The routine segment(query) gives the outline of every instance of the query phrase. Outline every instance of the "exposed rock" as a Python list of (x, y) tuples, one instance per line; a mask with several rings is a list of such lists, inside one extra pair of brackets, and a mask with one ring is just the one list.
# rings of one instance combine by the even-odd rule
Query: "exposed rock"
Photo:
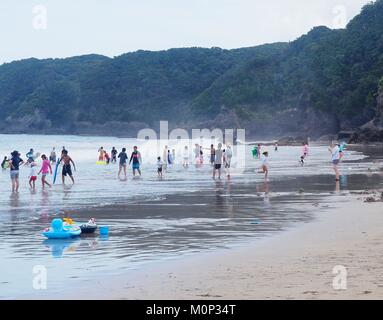
[(383, 79), (382, 81), (377, 99), (377, 103), (376, 112), (374, 119), (370, 121), (356, 130), (351, 136), (348, 143), (353, 143), (376, 142), (383, 142)]

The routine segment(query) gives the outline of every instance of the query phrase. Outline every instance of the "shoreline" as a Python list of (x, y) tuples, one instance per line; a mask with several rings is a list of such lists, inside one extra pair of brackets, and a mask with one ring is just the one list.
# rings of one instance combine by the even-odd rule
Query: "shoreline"
[[(383, 203), (364, 203), (355, 196), (350, 196), (350, 202), (334, 208), (319, 211), (315, 220), (262, 239), (252, 240), (245, 244), (227, 249), (221, 249), (183, 256), (173, 260), (156, 262), (135, 270), (131, 270), (122, 275), (101, 277), (94, 283), (89, 283), (86, 288), (50, 296), (51, 299), (124, 299), (135, 300), (158, 299), (162, 300), (213, 299), (224, 300), (255, 299), (383, 299), (383, 279), (381, 275), (383, 270), (378, 253), (383, 249), (383, 232), (381, 228), (383, 221)], [(332, 283), (335, 276), (332, 272), (334, 267), (339, 265), (348, 268), (348, 290), (334, 290)]]

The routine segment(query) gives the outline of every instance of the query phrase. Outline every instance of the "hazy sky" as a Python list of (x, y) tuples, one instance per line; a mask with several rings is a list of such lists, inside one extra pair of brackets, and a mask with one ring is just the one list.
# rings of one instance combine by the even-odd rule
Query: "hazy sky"
[(187, 0), (34, 0), (0, 0), (0, 63), (32, 57), (42, 58), (53, 57), (65, 57), (93, 53), (114, 56), (139, 49), (152, 50), (194, 46), (209, 47), (236, 48), (280, 41), (290, 41), (309, 31), (313, 26), (324, 25), (333, 28), (342, 27), (359, 12), (362, 6), (371, 0)]

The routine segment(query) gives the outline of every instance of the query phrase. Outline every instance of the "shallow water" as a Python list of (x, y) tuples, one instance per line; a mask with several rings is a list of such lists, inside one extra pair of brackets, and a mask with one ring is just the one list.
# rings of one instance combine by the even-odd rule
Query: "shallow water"
[[(75, 186), (57, 184), (51, 189), (42, 191), (39, 183), (36, 192), (30, 192), (27, 184), (28, 168), (21, 168), (21, 188), (19, 194), (10, 194), (9, 173), (4, 171), (0, 176), (0, 228), (3, 239), (0, 245), (0, 298), (12, 298), (35, 294), (48, 296), (54, 292), (109, 274), (116, 274), (158, 259), (167, 259), (220, 247), (229, 247), (250, 237), (262, 237), (313, 219), (318, 209), (346, 200), (349, 191), (382, 187), (382, 177), (378, 155), (371, 159), (363, 154), (363, 150), (355, 151), (347, 150), (341, 168), (343, 175), (339, 185), (334, 183), (328, 150), (326, 146), (312, 146), (305, 167), (298, 165), (301, 147), (280, 147), (278, 152), (266, 147), (270, 152), (270, 182), (265, 184), (262, 175), (258, 173), (260, 161), (251, 157), (250, 146), (246, 151), (246, 161), (241, 162), (234, 157), (231, 180), (212, 181), (210, 165), (198, 169), (191, 165), (187, 171), (181, 166), (178, 160), (161, 181), (156, 176), (155, 160), (158, 153), (154, 144), (129, 139), (63, 136), (12, 136), (0, 135), (0, 152), (5, 155), (16, 148), (24, 155), (32, 146), (37, 152), (48, 153), (53, 145), (59, 150), (64, 144), (77, 164), (76, 182)], [(76, 221), (85, 221), (94, 216), (99, 224), (110, 224), (110, 236), (102, 237), (97, 234), (70, 240), (44, 240), (40, 233), (54, 217), (72, 216)], [(130, 150), (133, 145), (138, 145), (143, 155), (143, 178), (131, 180), (131, 169), (127, 181), (117, 180), (117, 165), (105, 166), (96, 165), (97, 149), (103, 145), (108, 151), (114, 145), (119, 151), (124, 145)], [(48, 271), (48, 290), (37, 291), (32, 288), (33, 268), (37, 265), (44, 265)], [(185, 142), (177, 144), (174, 140), (168, 144), (177, 149), (178, 159)]]

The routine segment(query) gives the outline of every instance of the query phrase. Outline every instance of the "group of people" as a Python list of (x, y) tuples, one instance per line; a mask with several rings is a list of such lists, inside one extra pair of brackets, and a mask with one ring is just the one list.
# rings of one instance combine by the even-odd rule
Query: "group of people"
[[(213, 143), (210, 148), (210, 163), (213, 168), (213, 180), (218, 172), (218, 178), (221, 179), (222, 166), (226, 169), (228, 178), (230, 178), (230, 168), (233, 155), (231, 147), (228, 145), (226, 149), (222, 149), (222, 145), (220, 142), (217, 149), (215, 149)], [(129, 159), (129, 165), (132, 164), (133, 176), (137, 174), (141, 176), (140, 166), (142, 162), (142, 158), (137, 146), (134, 146), (130, 159), (124, 147), (118, 155), (119, 163), (118, 179), (119, 177), (121, 180), (121, 174), (123, 173), (125, 179), (127, 179), (126, 171)], [(159, 177), (163, 177), (164, 172), (173, 165), (175, 164), (176, 154), (175, 149), (171, 149), (166, 145), (164, 148), (162, 157), (158, 155), (156, 164), (157, 166), (157, 173)], [(196, 143), (194, 152), (195, 164), (197, 168), (203, 166), (203, 148)], [(182, 165), (186, 170), (189, 166), (189, 162), (190, 156), (189, 151), (189, 147), (185, 146), (182, 153)], [(102, 146), (99, 150), (100, 155), (99, 160), (101, 162), (101, 153), (104, 154)], [(115, 150), (114, 146), (112, 150)]]
[[(2, 169), (5, 170), (9, 169), (12, 186), (12, 192), (18, 192), (20, 184), (19, 181), (20, 166), (27, 166), (31, 169), (28, 176), (29, 182), (30, 189), (35, 189), (37, 178), (40, 174), (41, 176), (42, 187), (45, 188), (45, 186), (51, 187), (51, 184), (46, 180), (47, 175), (53, 173), (52, 166), (54, 164), (63, 164), (62, 173), (62, 181), (65, 185), (65, 177), (68, 175), (74, 184), (74, 180), (72, 170), (72, 164), (75, 171), (75, 164), (71, 157), (68, 155), (68, 151), (63, 147), (61, 154), (61, 156), (57, 162), (55, 148), (52, 149), (49, 158), (44, 154), (34, 153), (34, 149), (30, 149), (26, 154), (26, 162), (21, 158), (21, 154), (16, 150), (13, 151), (10, 158), (5, 157), (1, 165)], [(40, 170), (37, 162), (37, 158), (41, 158), (41, 163)]]
[[(58, 159), (54, 148), (52, 149), (48, 158), (45, 154), (34, 153), (32, 148), (26, 154), (26, 162), (21, 158), (21, 154), (16, 150), (12, 152), (10, 158), (4, 157), (1, 166), (3, 170), (9, 169), (12, 183), (12, 192), (18, 192), (19, 188), (19, 174), (20, 166), (24, 165), (30, 167), (29, 180), (30, 189), (35, 189), (37, 178), (41, 174), (41, 181), (43, 188), (52, 186), (46, 179), (47, 175), (53, 173), (52, 165), (56, 165), (56, 170), (58, 169), (58, 165), (62, 164), (62, 183), (65, 184), (65, 179), (68, 175), (73, 184), (74, 182), (72, 167), (76, 170), (75, 164), (64, 146)], [(222, 173), (222, 169), (226, 169), (226, 175), (230, 180), (230, 170), (233, 154), (230, 144), (224, 150), (222, 143), (219, 143), (216, 149), (213, 143), (209, 148), (204, 148), (198, 144), (195, 144), (194, 153), (194, 163), (197, 168), (203, 166), (204, 162), (204, 150), (209, 150), (209, 161), (212, 168), (212, 179), (221, 179)], [(132, 165), (133, 176), (141, 175), (142, 156), (135, 145), (129, 158), (126, 148), (123, 148), (119, 154), (114, 146), (109, 154), (102, 146), (98, 151), (100, 156), (97, 160), (108, 163), (119, 163), (118, 177), (119, 179), (122, 173), (127, 180), (127, 164)], [(176, 155), (175, 149), (171, 149), (165, 145), (162, 157), (158, 156), (156, 164), (158, 177), (162, 177), (167, 168), (175, 163)], [(340, 178), (338, 166), (343, 156), (345, 145), (333, 141), (329, 149), (333, 167), (337, 182)], [(261, 171), (265, 176), (265, 180), (267, 180), (269, 171), (269, 155), (268, 151), (262, 152), (262, 147), (259, 143), (252, 150), (253, 157), (261, 159)], [(189, 147), (185, 146), (182, 153), (182, 165), (186, 170), (189, 166)], [(308, 143), (302, 143), (302, 154), (299, 162), (303, 166), (309, 154), (309, 147)], [(41, 166), (39, 167), (36, 161), (37, 158), (41, 158)], [(278, 152), (278, 144), (275, 143), (274, 151)]]
[[(132, 164), (133, 176), (136, 176), (136, 171), (141, 177), (141, 173), (140, 166), (142, 162), (142, 158), (137, 146), (134, 146), (133, 151), (131, 154), (130, 159), (129, 158), (126, 152), (126, 148), (123, 148), (121, 152), (118, 154), (119, 164), (118, 178), (121, 179), (121, 172), (123, 171), (125, 181), (127, 178), (127, 166), (128, 158), (129, 160), (129, 165)], [(113, 148), (113, 149), (115, 150), (114, 146)], [(112, 161), (115, 162), (117, 161)]]
[(107, 163), (108, 164), (112, 162), (112, 163), (116, 163), (117, 161), (117, 156), (118, 152), (114, 146), (109, 154), (103, 147), (100, 147), (99, 151), (98, 149), (99, 155), (98, 161)]
[[(331, 154), (331, 160), (335, 174), (335, 181), (340, 181), (340, 174), (338, 166), (342, 159), (344, 154), (344, 150), (346, 145), (343, 141), (341, 144), (335, 141), (333, 141), (328, 149)], [(262, 153), (261, 148), (263, 147), (259, 144), (252, 149), (252, 154), (254, 158), (261, 158), (261, 164), (262, 170), (257, 173), (264, 173), (266, 181), (268, 177), (269, 167), (269, 155), (268, 150)], [(309, 146), (308, 142), (302, 142), (302, 151), (299, 162), (301, 166), (304, 166), (306, 160), (309, 155)], [(278, 143), (275, 143), (274, 150), (278, 153)]]

